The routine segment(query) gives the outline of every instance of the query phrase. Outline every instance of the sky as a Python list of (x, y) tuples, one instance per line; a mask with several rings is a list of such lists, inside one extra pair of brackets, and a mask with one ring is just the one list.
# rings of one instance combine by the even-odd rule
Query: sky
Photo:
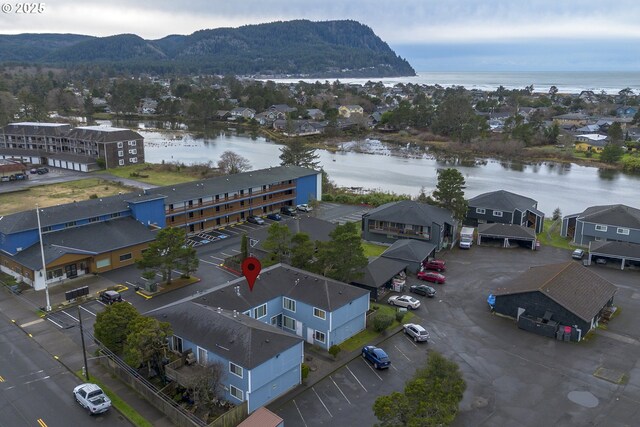
[(473, 0), (326, 0), (320, 1), (298, 0), (198, 0), (194, 1), (156, 0), (52, 0), (44, 3), (41, 13), (23, 13), (17, 10), (18, 3), (2, 3), (0, 15), (0, 34), (41, 33), (69, 33), (99, 36), (133, 33), (151, 41), (172, 34), (190, 34), (198, 30), (296, 19), (323, 20), (352, 19), (369, 26), (401, 56), (405, 58), (419, 71), (640, 71), (640, 2), (636, 0)]

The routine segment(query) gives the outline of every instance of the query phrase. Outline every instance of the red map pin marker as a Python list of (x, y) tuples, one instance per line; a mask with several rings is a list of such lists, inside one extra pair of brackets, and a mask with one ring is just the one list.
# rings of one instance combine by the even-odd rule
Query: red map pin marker
[(246, 279), (249, 285), (250, 291), (252, 291), (254, 285), (257, 277), (260, 273), (261, 269), (261, 263), (257, 258), (253, 257), (248, 257), (241, 263), (242, 272)]

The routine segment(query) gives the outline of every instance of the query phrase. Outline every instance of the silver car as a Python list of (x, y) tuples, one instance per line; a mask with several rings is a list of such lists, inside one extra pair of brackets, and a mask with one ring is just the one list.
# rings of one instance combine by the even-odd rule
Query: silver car
[(415, 342), (424, 341), (428, 341), (430, 336), (428, 332), (425, 328), (419, 325), (411, 323), (403, 325), (405, 333), (411, 337), (412, 337)]
[(98, 385), (90, 383), (84, 383), (74, 388), (73, 393), (76, 400), (81, 406), (88, 410), (91, 415), (103, 413), (110, 409), (111, 405), (111, 401)]
[(414, 297), (407, 295), (396, 296), (389, 297), (388, 304), (395, 306), (403, 307), (412, 309), (416, 309), (420, 307), (420, 301)]

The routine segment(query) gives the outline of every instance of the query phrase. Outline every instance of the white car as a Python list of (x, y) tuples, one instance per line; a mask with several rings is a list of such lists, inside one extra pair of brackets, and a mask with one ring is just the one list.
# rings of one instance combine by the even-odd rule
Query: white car
[(402, 325), (406, 334), (413, 338), (414, 342), (424, 341), (428, 341), (429, 337), (428, 331), (423, 327), (419, 325), (411, 323)]
[(300, 204), (302, 205), (298, 205), (297, 208), (298, 211), (306, 212), (310, 212), (313, 210), (312, 207), (307, 204)]
[(90, 383), (84, 383), (74, 388), (73, 393), (76, 400), (83, 408), (87, 409), (91, 415), (98, 414), (105, 412), (111, 407), (111, 401), (98, 385)]
[(388, 304), (412, 309), (416, 309), (420, 307), (420, 301), (414, 297), (407, 295), (396, 296), (389, 297)]

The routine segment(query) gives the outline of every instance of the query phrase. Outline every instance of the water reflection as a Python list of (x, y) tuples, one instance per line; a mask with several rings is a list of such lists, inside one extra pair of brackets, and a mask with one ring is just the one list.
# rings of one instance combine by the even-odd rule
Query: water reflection
[(620, 171), (616, 170), (601, 168), (599, 169), (598, 170), (598, 175), (600, 179), (611, 181), (614, 181), (619, 178), (621, 174)]

